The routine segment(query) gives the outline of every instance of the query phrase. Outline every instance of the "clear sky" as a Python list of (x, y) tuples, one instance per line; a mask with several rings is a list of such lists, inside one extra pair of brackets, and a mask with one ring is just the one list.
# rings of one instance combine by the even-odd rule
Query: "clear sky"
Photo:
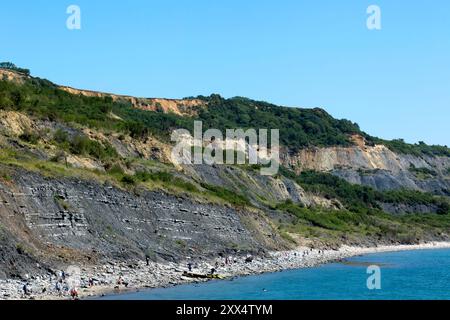
[[(226, 97), (243, 96), (288, 106), (323, 107), (334, 116), (355, 121), (368, 133), (385, 138), (401, 137), (410, 142), (424, 141), (430, 143), (450, 145), (450, 0), (413, 1), (409, 0), (344, 0), (291, 0), (190, 0), (130, 0), (126, 1), (86, 0), (16, 0), (2, 2), (0, 9), (0, 60), (13, 62), (20, 66), (30, 68), (33, 75), (49, 79), (57, 83), (82, 88), (149, 97), (180, 97), (218, 93)], [(381, 8), (382, 30), (368, 30), (366, 26), (366, 8), (374, 3)], [(81, 30), (68, 30), (66, 9), (71, 3), (81, 7)]]

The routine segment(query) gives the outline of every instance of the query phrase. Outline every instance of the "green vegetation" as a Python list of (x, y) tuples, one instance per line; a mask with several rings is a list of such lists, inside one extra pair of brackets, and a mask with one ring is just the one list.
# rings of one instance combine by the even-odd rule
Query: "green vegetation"
[(290, 213), (298, 219), (295, 223), (305, 223), (313, 226), (331, 230), (344, 231), (342, 232), (352, 231), (351, 226), (369, 222), (370, 216), (366, 214), (346, 211), (315, 210), (296, 205), (289, 201), (288, 201), (277, 206), (277, 210), (282, 210)]
[(337, 120), (332, 117), (322, 109), (306, 109), (279, 107), (268, 103), (255, 101), (248, 99), (239, 97), (230, 99), (225, 99), (216, 94), (209, 97), (198, 97), (208, 103), (209, 107), (201, 110), (198, 117), (203, 120), (205, 128), (217, 128), (225, 132), (226, 129), (235, 128), (241, 128), (246, 129), (251, 128), (280, 129), (280, 135), (281, 143), (294, 149), (310, 146), (329, 146), (336, 145), (347, 146), (352, 144), (348, 137), (349, 134), (358, 133), (362, 133), (357, 125), (347, 120)]
[(450, 149), (446, 146), (428, 145), (423, 142), (422, 141), (416, 144), (410, 144), (406, 143), (403, 139), (397, 139), (390, 141), (377, 138), (366, 135), (366, 139), (373, 144), (382, 144), (388, 147), (392, 151), (398, 153), (405, 154), (409, 154), (417, 156), (421, 156), (425, 155), (430, 156), (450, 156)]
[(435, 214), (421, 215), (411, 215), (395, 216), (379, 212), (374, 212), (367, 214), (343, 210), (337, 211), (333, 211), (321, 209), (313, 209), (300, 207), (290, 202), (285, 202), (277, 206), (278, 209), (285, 211), (291, 214), (295, 219), (293, 223), (279, 223), (279, 229), (283, 232), (296, 233), (311, 238), (321, 238), (327, 241), (346, 239), (357, 241), (363, 238), (372, 238), (377, 240), (382, 239), (391, 240), (403, 243), (412, 243), (416, 242), (426, 234), (435, 234), (446, 233), (450, 226), (450, 215), (439, 215)]
[(411, 164), (409, 171), (413, 173), (417, 178), (422, 179), (427, 179), (432, 178), (437, 176), (437, 175), (436, 171), (423, 167), (418, 168)]
[(0, 180), (2, 180), (6, 182), (8, 182), (12, 181), (12, 178), (8, 172), (2, 169), (0, 169)]
[(312, 171), (305, 171), (298, 175), (287, 169), (282, 167), (280, 170), (281, 174), (296, 181), (300, 185), (307, 191), (316, 194), (318, 194), (328, 199), (337, 199), (349, 210), (353, 212), (366, 212), (372, 209), (380, 209), (377, 200), (377, 192), (372, 188), (365, 186), (352, 184), (343, 179), (328, 173)]
[(367, 186), (352, 184), (343, 179), (328, 173), (312, 171), (305, 171), (298, 175), (291, 171), (285, 168), (281, 168), (281, 174), (292, 179), (301, 185), (305, 190), (325, 197), (329, 199), (337, 199), (344, 205), (346, 209), (352, 212), (365, 213), (369, 213), (380, 210), (379, 203), (389, 203), (413, 205), (421, 204), (438, 206), (438, 214), (446, 214), (450, 213), (448, 200), (442, 197), (435, 196), (431, 194), (412, 190), (397, 190), (381, 192)]
[(55, 131), (53, 138), (53, 143), (59, 147), (60, 149), (71, 153), (75, 155), (86, 156), (90, 156), (96, 159), (104, 161), (112, 159), (117, 159), (119, 156), (113, 146), (107, 142), (104, 141), (101, 143), (95, 140), (91, 140), (91, 139), (84, 135), (78, 134), (71, 138), (69, 137), (68, 133), (60, 129)]
[(172, 173), (164, 171), (157, 172), (150, 173), (146, 172), (139, 172), (133, 177), (138, 181), (143, 182), (154, 181), (161, 182), (167, 186), (173, 186), (191, 193), (200, 193), (210, 195), (221, 199), (233, 205), (238, 206), (250, 206), (250, 201), (245, 197), (235, 192), (219, 186), (215, 186), (203, 183), (201, 185), (202, 188), (206, 190), (206, 193), (201, 191), (192, 183), (181, 178), (174, 176)]
[(123, 176), (120, 181), (125, 184), (128, 185), (134, 185), (136, 184), (136, 180), (132, 176), (128, 175), (123, 175)]
[(437, 207), (437, 214), (441, 214), (443, 215), (450, 214), (450, 204), (447, 198), (435, 196), (431, 194), (412, 190), (404, 190), (397, 190), (382, 192), (384, 193), (379, 192), (378, 200), (383, 202), (390, 203), (400, 204), (417, 205), (433, 205)]
[(73, 154), (80, 155), (88, 155), (101, 160), (105, 160), (119, 157), (116, 151), (110, 144), (103, 142), (104, 145), (100, 144), (98, 141), (92, 140), (84, 136), (78, 135), (73, 138), (73, 139), (70, 143), (70, 150)]
[(175, 242), (177, 246), (182, 247), (180, 248), (184, 248), (187, 247), (187, 243), (183, 240), (181, 239), (177, 239)]
[(38, 143), (39, 139), (40, 139), (38, 135), (32, 132), (25, 132), (19, 136), (19, 140), (20, 139), (26, 142), (34, 145)]
[(21, 255), (26, 254), (27, 254), (27, 251), (25, 246), (21, 243), (17, 243), (16, 245), (16, 249), (17, 253)]
[[(385, 141), (368, 135), (361, 131), (358, 125), (348, 120), (335, 119), (321, 108), (307, 109), (280, 107), (269, 103), (238, 97), (226, 99), (214, 94), (208, 97), (200, 96), (196, 98), (204, 101), (208, 108), (198, 108), (198, 116), (184, 117), (172, 113), (150, 112), (133, 108), (130, 101), (124, 99), (115, 101), (110, 97), (90, 97), (68, 93), (46, 79), (30, 78), (19, 84), (12, 81), (0, 81), (0, 108), (27, 112), (37, 117), (95, 128), (99, 128), (126, 133), (137, 139), (144, 139), (151, 133), (168, 142), (172, 130), (178, 128), (193, 129), (193, 120), (202, 120), (205, 129), (214, 128), (223, 130), (240, 128), (245, 129), (251, 128), (280, 129), (281, 144), (293, 150), (314, 146), (349, 146), (354, 144), (348, 137), (354, 133), (365, 137), (369, 144), (382, 143), (395, 152), (419, 155), (441, 155), (450, 156), (450, 149), (442, 146), (429, 146), (422, 142), (418, 144), (408, 144), (401, 140)], [(27, 70), (18, 68), (12, 64), (4, 64), (3, 68), (19, 71)], [(110, 117), (111, 111), (118, 117)]]
[(22, 74), (29, 75), (30, 75), (30, 70), (28, 69), (20, 68), (18, 67), (14, 64), (10, 62), (1, 62), (0, 64), (0, 68), (11, 70)]
[(349, 146), (354, 144), (349, 140), (349, 135), (358, 134), (364, 137), (369, 145), (380, 144), (386, 145), (392, 151), (405, 154), (437, 156), (450, 156), (450, 149), (445, 146), (430, 146), (422, 142), (415, 144), (409, 144), (400, 139), (389, 141), (373, 137), (361, 131), (357, 124), (345, 119), (339, 120), (334, 118), (322, 109), (317, 108), (313, 109), (288, 108), (240, 97), (225, 99), (216, 94), (209, 97), (196, 97), (207, 102), (209, 107), (201, 110), (198, 117), (204, 121), (204, 125), (208, 128), (218, 128), (224, 130), (228, 128), (241, 128), (246, 129), (251, 128), (280, 129), (280, 136), (281, 144), (295, 150), (306, 147), (317, 146), (321, 147), (334, 146)]
[(199, 192), (198, 188), (193, 184), (181, 178), (175, 176), (168, 172), (163, 171), (159, 172), (150, 173), (146, 172), (140, 172), (136, 173), (135, 178), (139, 181), (143, 182), (152, 181), (156, 181), (161, 182), (169, 186), (174, 186), (189, 192)]
[[(170, 114), (146, 111), (133, 108), (129, 101), (114, 101), (109, 97), (89, 97), (71, 94), (59, 88), (49, 81), (37, 78), (25, 79), (24, 84), (18, 84), (11, 81), (0, 81), (0, 108), (25, 112), (43, 119), (55, 120), (69, 124), (77, 124), (98, 129), (100, 128), (127, 133), (136, 138), (142, 138), (151, 133), (168, 139), (172, 129), (179, 128), (190, 128), (194, 126), (190, 119)], [(119, 117), (119, 119), (108, 117), (111, 111)]]
[(202, 183), (201, 186), (207, 190), (214, 195), (226, 201), (227, 202), (237, 206), (246, 206), (250, 205), (250, 201), (244, 196), (235, 192), (219, 186), (215, 186)]
[(55, 201), (62, 209), (66, 211), (70, 210), (70, 205), (65, 201), (63, 197), (56, 195), (54, 197)]

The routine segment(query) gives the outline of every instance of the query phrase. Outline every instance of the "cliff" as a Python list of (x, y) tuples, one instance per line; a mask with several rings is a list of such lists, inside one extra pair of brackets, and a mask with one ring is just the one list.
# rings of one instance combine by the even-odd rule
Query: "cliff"
[[(448, 197), (450, 193), (450, 158), (446, 147), (401, 144), (402, 148), (413, 152), (400, 152), (389, 143), (370, 137), (349, 121), (334, 119), (322, 109), (301, 109), (280, 107), (243, 98), (224, 99), (218, 96), (178, 99), (138, 98), (64, 87), (8, 70), (0, 70), (0, 278), (23, 278), (27, 274), (47, 274), (68, 265), (96, 265), (113, 261), (142, 261), (146, 256), (162, 262), (180, 261), (188, 257), (199, 259), (228, 254), (239, 255), (264, 255), (267, 251), (291, 248), (305, 244), (334, 249), (341, 244), (364, 245), (403, 243), (449, 239), (450, 219)], [(179, 128), (191, 129), (193, 120), (201, 120), (209, 127), (234, 127), (285, 128), (281, 137), (281, 171), (275, 176), (261, 176), (257, 165), (176, 165), (171, 162), (171, 130)]]

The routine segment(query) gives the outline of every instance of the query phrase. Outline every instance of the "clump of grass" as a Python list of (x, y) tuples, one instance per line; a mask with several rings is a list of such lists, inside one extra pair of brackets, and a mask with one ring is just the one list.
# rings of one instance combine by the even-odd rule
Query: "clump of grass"
[(437, 172), (433, 170), (423, 167), (419, 167), (419, 168), (412, 164), (411, 163), (409, 170), (412, 173), (418, 178), (424, 180), (432, 178), (437, 176)]
[(17, 243), (16, 246), (16, 250), (18, 254), (23, 255), (28, 253), (28, 251), (25, 245), (21, 243)]
[(180, 247), (185, 248), (187, 245), (185, 241), (180, 239), (178, 239), (174, 242)]
[(19, 138), (21, 140), (31, 144), (36, 145), (38, 142), (40, 138), (39, 135), (36, 134), (30, 131), (26, 131), (20, 135)]
[(281, 230), (280, 228), (279, 233), (281, 237), (289, 242), (296, 244), (297, 243), (292, 236), (290, 236), (285, 230)]
[(77, 155), (88, 155), (100, 160), (106, 160), (118, 157), (117, 151), (108, 143), (104, 142), (101, 143), (97, 141), (89, 139), (88, 137), (81, 135), (76, 135), (70, 142), (70, 151)]
[(0, 170), (0, 180), (2, 180), (6, 182), (8, 182), (12, 181), (12, 178), (9, 173), (3, 170)]
[(146, 172), (136, 172), (135, 178), (139, 181), (144, 182), (153, 181), (160, 182), (168, 186), (173, 186), (184, 190), (190, 192), (199, 192), (198, 188), (193, 184), (185, 180), (175, 176), (169, 172), (163, 171), (153, 172), (152, 173)]
[(204, 189), (208, 190), (211, 194), (220, 198), (231, 204), (238, 206), (249, 206), (250, 202), (248, 198), (242, 195), (235, 192), (219, 186), (211, 185), (203, 183), (201, 185)]
[(70, 210), (70, 206), (64, 199), (64, 198), (58, 195), (55, 195), (54, 198), (57, 204), (66, 211), (68, 211)]
[(135, 185), (136, 183), (136, 181), (134, 177), (129, 175), (123, 175), (123, 176), (120, 181), (125, 184), (128, 185)]

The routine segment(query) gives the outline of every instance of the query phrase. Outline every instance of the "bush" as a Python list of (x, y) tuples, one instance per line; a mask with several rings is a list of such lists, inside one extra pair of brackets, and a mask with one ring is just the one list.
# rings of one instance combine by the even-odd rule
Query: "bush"
[(197, 187), (191, 183), (180, 178), (174, 176), (168, 172), (163, 171), (159, 172), (155, 172), (151, 173), (145, 172), (136, 172), (135, 178), (139, 181), (145, 182), (150, 181), (159, 181), (169, 186), (174, 186), (190, 192), (197, 192), (199, 191)]
[(0, 68), (12, 70), (23, 74), (28, 75), (30, 74), (30, 70), (29, 69), (21, 68), (18, 67), (14, 64), (10, 62), (3, 62), (1, 63), (0, 64)]
[(105, 160), (118, 157), (116, 150), (110, 145), (106, 143), (103, 145), (96, 141), (88, 139), (86, 136), (78, 135), (73, 138), (70, 144), (70, 151), (75, 154), (80, 155), (89, 155), (97, 159), (101, 160)]
[(131, 176), (127, 175), (124, 175), (121, 180), (122, 183), (130, 185), (135, 185), (136, 183), (135, 179)]
[[(134, 108), (131, 102), (125, 99), (114, 100), (110, 97), (90, 97), (68, 93), (46, 79), (31, 78), (20, 84), (9, 81), (0, 81), (0, 105), (3, 107), (23, 110), (46, 119), (62, 121), (66, 123), (75, 123), (94, 128), (102, 128), (125, 132), (137, 139), (146, 138), (150, 133), (168, 140), (173, 129), (183, 128), (193, 130), (193, 120), (202, 120), (206, 127), (204, 129), (212, 128), (225, 129), (247, 128), (264, 129), (283, 128), (280, 132), (281, 144), (293, 150), (313, 146), (349, 146), (354, 145), (349, 136), (353, 134), (358, 134), (365, 137), (368, 144), (373, 145), (377, 143), (386, 145), (393, 151), (418, 155), (443, 155), (450, 156), (450, 149), (444, 146), (429, 146), (421, 142), (415, 145), (408, 144), (401, 140), (387, 141), (370, 136), (361, 131), (358, 125), (347, 120), (341, 120), (335, 119), (322, 109), (306, 109), (281, 107), (264, 102), (238, 97), (230, 99), (225, 99), (216, 94), (206, 98), (202, 96), (196, 97), (208, 104), (209, 108), (199, 108), (198, 113), (195, 117), (183, 117), (172, 113), (156, 112), (151, 112)], [(121, 119), (114, 119), (104, 114), (113, 111)]]
[(37, 144), (39, 140), (40, 139), (38, 135), (30, 131), (27, 131), (25, 132), (19, 136), (20, 139), (31, 144)]
[(448, 201), (441, 197), (438, 197), (431, 194), (413, 190), (394, 190), (381, 192), (367, 186), (352, 184), (341, 178), (328, 173), (312, 171), (305, 171), (298, 175), (291, 171), (284, 168), (280, 168), (280, 172), (285, 176), (292, 179), (301, 185), (306, 191), (318, 194), (328, 199), (337, 199), (349, 210), (353, 212), (364, 212), (369, 213), (373, 210), (381, 210), (379, 203), (386, 203), (415, 205), (419, 204), (440, 206), (440, 212), (445, 212), (447, 207)]
[(54, 141), (58, 143), (59, 144), (64, 144), (68, 142), (69, 140), (68, 133), (64, 131), (61, 129), (57, 129), (54, 134), (53, 137)]
[(436, 177), (437, 175), (436, 171), (423, 167), (417, 168), (415, 165), (411, 164), (409, 170), (409, 171), (413, 173), (417, 176), (422, 177)]
[(212, 194), (222, 199), (231, 204), (239, 206), (246, 206), (250, 205), (250, 201), (244, 196), (235, 192), (219, 186), (211, 185), (203, 183), (202, 182), (201, 186)]

